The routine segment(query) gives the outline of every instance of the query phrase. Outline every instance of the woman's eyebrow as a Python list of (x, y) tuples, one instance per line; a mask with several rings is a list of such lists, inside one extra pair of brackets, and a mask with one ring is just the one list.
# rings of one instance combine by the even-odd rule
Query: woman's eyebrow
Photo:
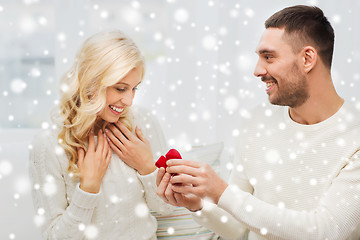
[(122, 82), (118, 82), (113, 85), (121, 85), (119, 84), (123, 85), (130, 86), (129, 84)]
[[(123, 85), (130, 86), (130, 84), (123, 82), (119, 82), (114, 84), (115, 85), (119, 85), (119, 84)], [(142, 81), (142, 80), (138, 82), (135, 86), (138, 86)]]

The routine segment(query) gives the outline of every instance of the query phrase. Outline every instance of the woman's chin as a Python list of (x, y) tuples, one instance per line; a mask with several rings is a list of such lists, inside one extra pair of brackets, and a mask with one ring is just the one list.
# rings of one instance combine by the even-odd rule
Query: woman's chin
[(115, 123), (119, 120), (118, 116), (117, 118), (113, 117), (105, 117), (107, 118), (102, 117), (102, 119), (106, 122), (111, 123)]
[(114, 119), (108, 119), (110, 120), (106, 122), (110, 123), (115, 123), (120, 119), (118, 118)]

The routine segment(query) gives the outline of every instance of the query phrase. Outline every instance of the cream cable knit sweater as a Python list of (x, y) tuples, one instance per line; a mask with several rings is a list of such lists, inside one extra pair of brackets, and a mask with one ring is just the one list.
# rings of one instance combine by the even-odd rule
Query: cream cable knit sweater
[[(156, 171), (143, 177), (123, 162), (114, 152), (100, 190), (99, 194), (92, 194), (82, 191), (79, 187), (79, 180), (74, 181), (67, 173), (68, 160), (63, 150), (57, 143), (58, 130), (49, 130), (40, 133), (35, 139), (30, 156), (30, 175), (33, 186), (33, 200), (39, 223), (43, 222), (41, 228), (44, 239), (122, 239), (127, 240), (156, 239), (157, 220), (149, 214), (149, 208), (161, 213), (169, 213), (173, 208), (162, 201), (156, 194)], [(134, 126), (138, 125), (150, 142), (155, 159), (167, 150), (167, 146), (159, 124), (150, 114), (141, 109), (133, 107), (132, 111)]]
[(312, 125), (299, 125), (290, 119), (287, 108), (266, 106), (255, 111), (247, 128), (244, 129), (243, 142), (240, 146), (238, 161), (233, 170), (229, 180), (230, 184), (221, 197), (217, 206), (209, 203), (203, 210), (193, 214), (196, 221), (230, 239), (240, 239), (244, 232), (250, 229), (248, 239), (287, 239), (291, 240), (302, 239), (325, 240), (360, 239), (360, 153), (353, 154), (360, 145), (360, 112), (350, 103), (346, 102), (339, 111), (328, 119), (320, 123)]

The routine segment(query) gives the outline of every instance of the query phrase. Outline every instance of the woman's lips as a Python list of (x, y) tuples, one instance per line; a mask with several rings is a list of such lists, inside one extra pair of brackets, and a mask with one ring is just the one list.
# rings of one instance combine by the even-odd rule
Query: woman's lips
[(119, 113), (120, 115), (123, 110), (123, 108), (118, 107), (114, 105), (109, 105), (109, 107), (111, 111), (112, 112), (117, 115), (118, 115)]

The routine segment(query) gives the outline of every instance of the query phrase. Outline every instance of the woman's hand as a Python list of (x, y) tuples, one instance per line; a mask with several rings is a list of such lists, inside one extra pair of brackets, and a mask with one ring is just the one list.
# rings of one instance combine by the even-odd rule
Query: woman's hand
[(192, 194), (181, 194), (173, 191), (172, 189), (173, 185), (170, 182), (171, 178), (171, 174), (165, 172), (165, 170), (162, 166), (158, 171), (157, 178), (156, 177), (157, 190), (156, 192), (159, 197), (163, 199), (166, 203), (176, 206), (181, 207), (185, 207), (191, 211), (196, 211), (202, 209), (202, 199)]
[(106, 130), (106, 134), (110, 140), (109, 143), (111, 148), (126, 164), (135, 169), (142, 175), (150, 174), (157, 169), (154, 162), (152, 153), (149, 142), (144, 136), (141, 130), (136, 126), (135, 131), (136, 135), (133, 134), (125, 125), (120, 122), (114, 124), (110, 124)]
[(78, 148), (78, 166), (80, 174), (80, 188), (85, 191), (91, 193), (97, 193), (99, 192), (102, 180), (107, 170), (111, 157), (111, 150), (109, 145), (103, 132), (100, 129), (98, 133), (98, 138), (97, 147), (95, 144), (94, 133), (90, 131), (89, 138), (89, 143), (87, 152), (82, 148)]

